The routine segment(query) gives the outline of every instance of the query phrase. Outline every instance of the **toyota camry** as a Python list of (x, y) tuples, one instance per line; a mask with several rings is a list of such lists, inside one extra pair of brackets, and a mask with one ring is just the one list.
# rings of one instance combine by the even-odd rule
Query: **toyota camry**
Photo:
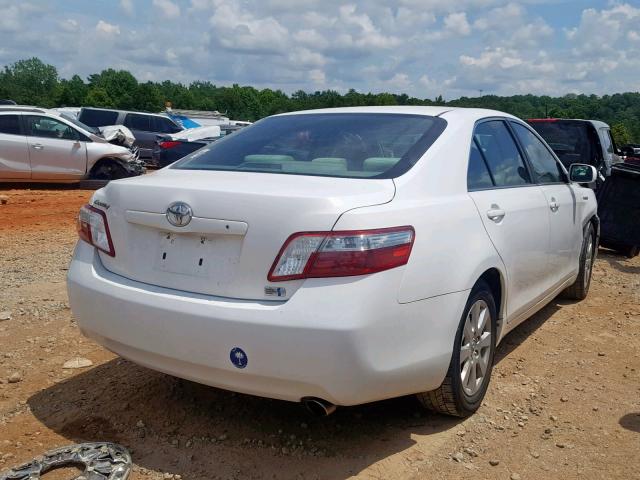
[(266, 118), (157, 172), (140, 177), (109, 182), (81, 209), (78, 222), (79, 238), (67, 278), (71, 307), (83, 333), (130, 361), (169, 374), (228, 390), (304, 403), (313, 413), (328, 414), (338, 405), (354, 405), (413, 393), (429, 409), (456, 416), (468, 416), (479, 407), (489, 384), (496, 347), (508, 332), (560, 294), (579, 300), (587, 295), (600, 231), (594, 194), (587, 186), (596, 179), (592, 166), (574, 164), (568, 173), (547, 144), (525, 122), (498, 111), (441, 107), (362, 107), (295, 112)]

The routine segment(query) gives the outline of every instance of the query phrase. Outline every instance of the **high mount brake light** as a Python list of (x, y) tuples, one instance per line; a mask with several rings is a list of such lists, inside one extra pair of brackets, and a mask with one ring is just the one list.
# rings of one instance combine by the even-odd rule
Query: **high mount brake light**
[(115, 252), (105, 212), (90, 205), (85, 205), (80, 210), (78, 218), (78, 234), (81, 239), (94, 246), (110, 256), (115, 257)]
[(368, 230), (321, 232), (302, 232), (293, 234), (287, 239), (269, 271), (268, 280), (273, 282), (307, 278), (320, 278), (364, 275), (378, 272), (404, 265), (408, 262), (415, 236), (414, 228), (410, 226)]

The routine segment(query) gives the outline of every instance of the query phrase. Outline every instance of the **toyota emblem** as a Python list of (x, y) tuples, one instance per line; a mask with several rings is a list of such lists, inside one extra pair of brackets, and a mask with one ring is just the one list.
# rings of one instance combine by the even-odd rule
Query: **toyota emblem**
[(192, 208), (187, 204), (183, 202), (175, 202), (168, 207), (166, 211), (166, 217), (169, 222), (173, 225), (177, 227), (183, 227), (189, 224), (193, 216)]

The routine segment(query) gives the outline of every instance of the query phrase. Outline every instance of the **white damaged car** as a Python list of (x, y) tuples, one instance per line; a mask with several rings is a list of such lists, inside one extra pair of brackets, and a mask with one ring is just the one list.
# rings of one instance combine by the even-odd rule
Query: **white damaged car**
[(72, 116), (53, 110), (24, 106), (0, 106), (0, 182), (33, 182), (72, 183), (87, 179), (108, 180), (129, 177), (144, 173), (144, 165), (138, 158), (137, 150), (132, 147), (131, 132), (121, 126), (105, 127), (104, 132), (83, 124)]
[(270, 117), (210, 145), (153, 174), (114, 182), (97, 192), (79, 214), (79, 241), (67, 276), (71, 308), (83, 333), (124, 357), (155, 370), (229, 390), (305, 403), (314, 412), (328, 414), (338, 405), (351, 405), (415, 393), (427, 408), (463, 417), (477, 410), (489, 384), (496, 347), (508, 332), (563, 292), (574, 300), (586, 297), (598, 243), (599, 225), (593, 191), (582, 186), (596, 179), (592, 166), (575, 164), (569, 174), (543, 140), (524, 121), (497, 111), (440, 107), (369, 107), (306, 111)]

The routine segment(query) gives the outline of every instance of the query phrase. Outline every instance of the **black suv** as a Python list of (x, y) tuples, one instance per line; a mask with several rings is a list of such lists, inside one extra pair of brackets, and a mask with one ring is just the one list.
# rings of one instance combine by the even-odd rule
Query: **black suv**
[(112, 109), (94, 108), (83, 107), (80, 112), (78, 119), (85, 124), (94, 127), (98, 127), (114, 125), (122, 125), (130, 129), (136, 139), (135, 145), (139, 148), (140, 159), (147, 161), (152, 158), (152, 153), (155, 146), (158, 135), (176, 133), (184, 129), (171, 119), (163, 115), (157, 114)]

